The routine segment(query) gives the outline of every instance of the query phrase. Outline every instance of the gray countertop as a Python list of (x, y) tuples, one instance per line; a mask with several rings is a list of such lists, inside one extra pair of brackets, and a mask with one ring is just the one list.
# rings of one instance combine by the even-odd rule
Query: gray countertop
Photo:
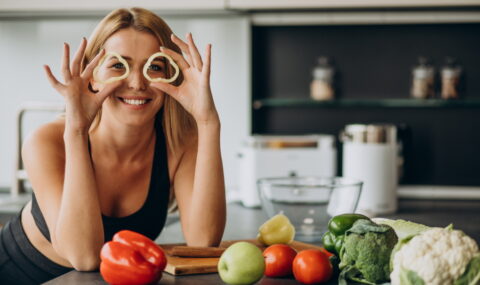
[[(480, 201), (457, 201), (411, 200), (401, 199), (399, 205), (399, 209), (396, 214), (383, 216), (389, 218), (404, 219), (413, 221), (431, 226), (439, 226), (444, 227), (451, 223), (454, 225), (454, 228), (460, 229), (480, 243)], [(254, 209), (246, 208), (238, 204), (229, 204), (227, 211), (227, 224), (223, 240), (251, 239), (256, 236), (258, 227), (267, 219), (266, 214), (260, 209)], [(204, 274), (184, 276), (175, 276), (165, 273), (158, 284), (224, 284), (217, 274)], [(106, 284), (98, 272), (86, 273), (72, 271), (61, 276), (46, 283), (50, 285), (69, 284)], [(161, 243), (174, 243), (183, 242), (180, 224), (175, 215), (170, 218), (171, 223), (165, 228), (156, 242)], [(298, 284), (293, 278), (285, 279), (276, 279), (263, 277), (257, 284)], [(333, 280), (327, 284), (335, 284), (337, 283)]]

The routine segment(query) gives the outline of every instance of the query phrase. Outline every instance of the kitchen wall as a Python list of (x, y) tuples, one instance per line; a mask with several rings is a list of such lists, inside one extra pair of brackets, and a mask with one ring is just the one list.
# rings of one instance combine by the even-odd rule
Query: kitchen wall
[[(53, 18), (39, 17), (18, 17), (0, 18), (0, 97), (3, 101), (0, 105), (0, 130), (1, 134), (0, 149), (0, 188), (10, 187), (13, 180), (15, 151), (16, 112), (25, 101), (62, 102), (61, 96), (50, 86), (45, 77), (42, 66), (47, 63), (52, 67), (54, 74), (59, 74), (63, 42), (68, 42), (76, 49), (82, 36), (88, 37), (101, 17), (76, 16), (67, 18), (57, 16)], [(215, 101), (222, 121), (222, 148), (227, 188), (235, 187), (236, 166), (235, 159), (241, 140), (250, 133), (250, 49), (250, 35), (249, 22), (246, 17), (239, 15), (196, 15), (183, 16), (169, 15), (164, 17), (175, 33), (183, 37), (186, 32), (192, 32), (202, 52), (207, 43), (213, 43), (211, 83)], [(28, 112), (25, 117), (25, 136), (37, 126), (54, 118), (56, 114)]]
[(336, 98), (350, 100), (410, 99), (411, 68), (417, 64), (417, 56), (429, 56), (433, 61), (437, 72), (436, 99), (440, 99), (438, 70), (444, 65), (445, 56), (455, 56), (463, 68), (462, 94), (459, 103), (471, 100), (472, 104), (440, 106), (436, 108), (408, 107), (399, 108), (358, 106), (323, 108), (319, 105), (301, 106), (268, 106), (260, 108), (253, 113), (253, 133), (285, 134), (326, 133), (337, 135), (346, 124), (383, 122), (406, 126), (409, 134), (405, 143), (405, 175), (402, 182), (407, 184), (480, 186), (478, 171), (480, 136), (480, 80), (480, 58), (478, 53), (480, 45), (480, 23), (446, 23), (428, 24), (420, 23), (398, 24), (376, 24), (366, 23), (358, 25), (331, 23), (312, 25), (301, 24), (293, 25), (266, 24), (253, 27), (253, 100), (290, 98), (295, 99), (308, 99), (312, 72), (318, 56), (325, 55), (334, 58), (336, 71)]

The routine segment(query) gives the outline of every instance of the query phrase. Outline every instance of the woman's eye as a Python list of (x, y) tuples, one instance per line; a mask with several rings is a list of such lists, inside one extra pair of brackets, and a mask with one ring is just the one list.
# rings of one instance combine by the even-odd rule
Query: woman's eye
[(114, 64), (110, 67), (117, 69), (123, 69), (124, 67), (125, 66), (121, 63), (116, 63)]
[(149, 66), (149, 69), (156, 72), (162, 72), (163, 70), (162, 66), (153, 64)]

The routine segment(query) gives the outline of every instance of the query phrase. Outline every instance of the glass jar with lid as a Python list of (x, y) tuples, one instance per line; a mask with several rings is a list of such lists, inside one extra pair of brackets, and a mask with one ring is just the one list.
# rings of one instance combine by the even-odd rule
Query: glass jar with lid
[(434, 68), (426, 57), (419, 57), (418, 63), (412, 70), (412, 74), (411, 97), (421, 99), (429, 98), (433, 98), (435, 94), (434, 85), (434, 79), (435, 73)]
[(451, 57), (447, 57), (444, 65), (441, 70), (441, 97), (444, 99), (459, 99), (459, 93), (460, 79), (462, 71), (461, 66), (457, 63), (456, 59)]
[(335, 70), (331, 63), (331, 60), (325, 56), (320, 56), (318, 60), (317, 64), (313, 70), (312, 75), (313, 75), (313, 79), (310, 86), (310, 95), (312, 99), (317, 100), (332, 100), (334, 97), (334, 90), (333, 83)]

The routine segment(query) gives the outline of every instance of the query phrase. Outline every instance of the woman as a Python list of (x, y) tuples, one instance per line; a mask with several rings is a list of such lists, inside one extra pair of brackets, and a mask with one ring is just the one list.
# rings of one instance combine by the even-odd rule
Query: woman
[[(70, 270), (89, 271), (98, 269), (100, 248), (119, 230), (128, 229), (139, 232), (155, 240), (164, 226), (167, 210), (175, 201), (178, 206), (184, 237), (189, 246), (214, 246), (220, 242), (224, 230), (226, 213), (223, 172), (220, 151), (220, 120), (214, 105), (209, 83), (211, 45), (207, 46), (204, 58), (200, 55), (190, 33), (185, 42), (173, 35), (169, 27), (157, 16), (148, 10), (133, 8), (115, 10), (105, 17), (95, 30), (88, 42), (84, 38), (70, 63), (69, 46), (65, 43), (61, 70), (64, 82), (60, 83), (47, 65), (45, 69), (50, 84), (64, 97), (66, 104), (65, 117), (38, 128), (25, 142), (22, 152), (25, 167), (34, 191), (32, 198), (19, 215), (2, 228), (0, 236), (0, 284), (32, 284), (44, 282)], [(142, 71), (148, 58), (159, 51), (164, 52), (179, 65), (181, 76), (171, 84), (147, 80)], [(127, 61), (129, 72), (127, 78), (107, 84), (95, 79), (94, 70), (106, 53), (117, 52)], [(145, 68), (164, 77), (170, 77), (174, 72), (168, 61), (158, 59)], [(127, 68), (120, 60), (114, 59), (106, 66), (112, 70), (126, 72)]]

